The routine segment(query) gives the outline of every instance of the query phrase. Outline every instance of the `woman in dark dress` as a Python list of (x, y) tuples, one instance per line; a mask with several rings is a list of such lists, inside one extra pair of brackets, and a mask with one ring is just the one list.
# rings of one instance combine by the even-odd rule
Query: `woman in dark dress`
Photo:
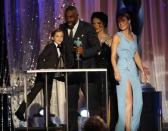
[[(95, 29), (99, 39), (101, 46), (101, 51), (98, 53), (97, 58), (97, 67), (100, 68), (107, 68), (108, 76), (108, 85), (109, 89), (110, 107), (110, 127), (112, 131), (115, 127), (115, 126), (117, 119), (117, 100), (115, 88), (116, 88), (116, 82), (114, 78), (114, 75), (111, 63), (111, 48), (112, 38), (107, 32), (108, 19), (107, 15), (103, 12), (93, 12), (92, 16), (91, 17), (91, 22)], [(104, 81), (103, 78), (102, 80)]]

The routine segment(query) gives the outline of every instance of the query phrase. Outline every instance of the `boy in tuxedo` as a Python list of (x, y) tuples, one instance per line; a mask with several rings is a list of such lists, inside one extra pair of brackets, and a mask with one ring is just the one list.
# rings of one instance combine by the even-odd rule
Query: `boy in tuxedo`
[[(39, 56), (37, 62), (37, 69), (55, 69), (62, 68), (63, 66), (62, 61), (63, 63), (63, 57), (61, 57), (63, 52), (61, 45), (61, 44), (63, 40), (64, 34), (62, 30), (58, 28), (59, 29), (55, 29), (51, 34), (52, 42), (46, 45), (42, 52)], [(45, 96), (45, 75), (42, 73), (38, 73), (36, 77), (35, 84), (33, 88), (32, 88), (30, 92), (27, 96), (27, 107), (31, 104), (34, 99), (41, 89), (43, 89), (43, 93)], [(48, 98), (48, 114), (50, 114), (50, 103), (53, 80), (55, 77), (55, 73), (49, 73), (47, 74)], [(16, 112), (15, 113), (15, 114), (19, 120), (24, 121), (25, 121), (24, 114), (26, 109), (26, 105), (25, 101), (23, 101)], [(52, 125), (51, 121), (49, 121), (49, 126)], [(44, 103), (45, 105), (45, 100)]]

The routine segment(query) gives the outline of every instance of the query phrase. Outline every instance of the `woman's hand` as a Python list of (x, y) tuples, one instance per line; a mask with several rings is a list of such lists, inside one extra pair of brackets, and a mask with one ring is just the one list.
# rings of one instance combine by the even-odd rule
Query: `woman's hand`
[(148, 67), (144, 65), (143, 64), (143, 69), (146, 75), (150, 75), (150, 71), (149, 67)]
[(116, 80), (119, 81), (121, 80), (121, 77), (119, 71), (115, 71), (114, 74)]
[(145, 73), (146, 72), (141, 72), (140, 74), (140, 78), (142, 83), (147, 83), (148, 81), (148, 79)]

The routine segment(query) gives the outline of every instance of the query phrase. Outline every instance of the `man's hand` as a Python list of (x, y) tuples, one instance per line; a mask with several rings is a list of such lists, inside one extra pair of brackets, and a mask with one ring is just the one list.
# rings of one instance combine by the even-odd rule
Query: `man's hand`
[(75, 52), (80, 54), (81, 56), (84, 52), (84, 51), (83, 47), (78, 47), (74, 46), (74, 48)]

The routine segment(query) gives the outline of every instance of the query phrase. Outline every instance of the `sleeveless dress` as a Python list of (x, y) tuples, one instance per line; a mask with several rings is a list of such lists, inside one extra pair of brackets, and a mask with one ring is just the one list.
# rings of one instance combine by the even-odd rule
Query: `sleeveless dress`
[(125, 108), (126, 86), (126, 82), (129, 81), (130, 81), (132, 89), (133, 97), (133, 109), (131, 121), (131, 131), (137, 131), (139, 126), (141, 113), (142, 111), (142, 107), (143, 103), (142, 98), (142, 92), (139, 75), (138, 76), (138, 72), (134, 59), (134, 55), (137, 50), (138, 50), (137, 45), (137, 41), (135, 37), (134, 40), (128, 40), (124, 35), (122, 32), (117, 32), (118, 37), (119, 35), (120, 41), (120, 42), (117, 48), (117, 56), (118, 54), (117, 66), (119, 70), (121, 78), (121, 79), (118, 86), (117, 84), (117, 90), (118, 108), (118, 121), (116, 126), (115, 131), (124, 131), (125, 129)]

